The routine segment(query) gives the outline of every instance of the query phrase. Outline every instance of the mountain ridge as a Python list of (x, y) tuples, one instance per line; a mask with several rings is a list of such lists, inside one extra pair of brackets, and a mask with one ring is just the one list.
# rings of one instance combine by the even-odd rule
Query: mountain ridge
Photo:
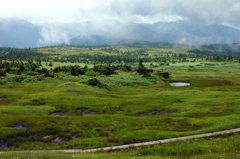
[(128, 22), (127, 23), (123, 23), (113, 20), (95, 21), (91, 21), (79, 23), (78, 22), (66, 23), (52, 23), (32, 24), (23, 20), (7, 19), (0, 19), (0, 46), (5, 47), (36, 47), (54, 45), (63, 44), (86, 45), (108, 44), (113, 45), (124, 39), (133, 39), (152, 42), (161, 42), (181, 44), (198, 45), (219, 44), (240, 43), (240, 30), (231, 27), (218, 24), (205, 25), (192, 23), (187, 21), (165, 22), (157, 22), (152, 24)]

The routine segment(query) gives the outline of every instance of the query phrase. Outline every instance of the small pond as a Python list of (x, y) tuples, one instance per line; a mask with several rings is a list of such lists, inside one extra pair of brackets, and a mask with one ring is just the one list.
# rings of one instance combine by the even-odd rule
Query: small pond
[(13, 148), (15, 146), (11, 146), (6, 143), (4, 144), (0, 144), (0, 148)]
[(15, 126), (14, 128), (17, 129), (27, 129), (27, 128), (21, 125), (17, 125), (19, 126)]
[(174, 87), (178, 87), (189, 86), (191, 84), (187, 82), (171, 82), (170, 85)]
[(50, 142), (54, 143), (58, 143), (61, 142), (61, 138), (58, 137), (54, 139)]
[(88, 109), (83, 110), (85, 109), (78, 109), (77, 111), (80, 115), (85, 116), (93, 115), (97, 113), (93, 111), (89, 111)]
[[(11, 138), (6, 139), (10, 142), (5, 141), (7, 140), (3, 141), (5, 140), (0, 140), (0, 148), (14, 148), (14, 143), (17, 142), (22, 141), (20, 142), (25, 141), (28, 139), (30, 139), (30, 137), (28, 138), (17, 136), (19, 137)], [(28, 129), (27, 127), (26, 129)]]
[(170, 112), (166, 110), (161, 110), (163, 111), (152, 111), (149, 113), (144, 112), (139, 114), (141, 116), (149, 115), (152, 116), (163, 114), (168, 114), (177, 113), (175, 112)]
[(8, 148), (8, 147), (7, 143), (3, 144), (0, 144), (0, 148)]
[(49, 115), (55, 116), (64, 115), (68, 115), (68, 113), (55, 112), (54, 112)]
[(166, 114), (170, 114), (174, 112), (165, 111), (167, 110), (163, 110), (159, 113)]
[(6, 98), (7, 97), (0, 97), (0, 100), (2, 100)]

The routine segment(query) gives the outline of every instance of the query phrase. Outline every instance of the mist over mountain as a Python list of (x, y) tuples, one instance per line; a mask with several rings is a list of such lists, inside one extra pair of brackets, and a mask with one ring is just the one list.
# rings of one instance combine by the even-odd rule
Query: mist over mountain
[(34, 47), (38, 46), (38, 43), (39, 39), (42, 39), (42, 35), (41, 32), (42, 28), (25, 21), (21, 20), (9, 19), (0, 19), (0, 46), (15, 47)]
[(195, 45), (218, 44), (240, 43), (240, 30), (234, 29), (234, 28), (218, 24), (205, 25), (203, 24), (198, 24), (186, 21), (166, 22), (159, 22), (151, 24), (130, 22), (124, 23), (117, 21), (111, 20), (95, 21), (91, 21), (79, 23), (76, 22), (72, 23), (40, 23), (32, 24), (23, 20), (7, 19), (0, 19), (0, 46), (9, 47), (38, 47), (43, 46), (64, 44), (79, 45), (96, 45), (103, 44), (114, 45), (124, 39), (132, 39), (153, 42), (164, 42), (171, 43)]
[(154, 42), (159, 42), (165, 39), (161, 39), (161, 37), (159, 33), (155, 32), (148, 28), (137, 25), (123, 25), (121, 28), (114, 31), (108, 34), (109, 37), (114, 37), (120, 39), (120, 40), (125, 39), (134, 39), (147, 41)]
[[(105, 35), (110, 38), (118, 39), (119, 41), (125, 39), (132, 39), (153, 42), (162, 42), (182, 44), (197, 45), (217, 44), (221, 44), (240, 43), (240, 30), (235, 29), (227, 26), (215, 24), (209, 25), (201, 25), (188, 22), (184, 21), (178, 21), (176, 22), (160, 22), (151, 24), (137, 23), (130, 22), (126, 23), (121, 23), (119, 22), (117, 26), (109, 29), (109, 33), (104, 33), (101, 31), (98, 32), (98, 35)], [(105, 44), (110, 44), (109, 42)]]
[(68, 44), (75, 45), (100, 45), (105, 44), (110, 45), (114, 45), (120, 40), (118, 39), (109, 37), (100, 35), (83, 35), (73, 38), (69, 41), (68, 40)]

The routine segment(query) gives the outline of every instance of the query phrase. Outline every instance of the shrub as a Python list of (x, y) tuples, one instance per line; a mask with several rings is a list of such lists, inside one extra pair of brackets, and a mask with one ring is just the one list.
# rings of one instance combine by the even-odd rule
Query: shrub
[(197, 71), (197, 70), (194, 66), (190, 66), (189, 64), (188, 71)]
[(49, 73), (50, 72), (46, 72), (44, 75), (44, 77), (52, 77), (53, 79), (54, 75)]
[(164, 72), (161, 74), (159, 75), (162, 75), (163, 78), (170, 78), (170, 73), (168, 72)]
[(140, 60), (139, 65), (136, 71), (141, 75), (144, 75), (144, 77), (148, 77), (151, 75), (149, 73), (154, 71), (151, 69), (149, 69), (145, 68), (143, 64), (141, 63), (144, 61)]
[(25, 74), (27, 75), (34, 76), (38, 74), (33, 71), (26, 71)]
[(49, 66), (52, 67), (53, 65), (52, 61), (51, 63), (50, 61)]
[(87, 83), (89, 85), (95, 86), (102, 87), (102, 83), (96, 78), (92, 78), (88, 80)]
[(93, 70), (89, 70), (84, 74), (87, 76), (95, 76), (93, 77), (98, 76), (101, 74), (98, 72), (94, 72)]
[(0, 69), (0, 76), (5, 76), (6, 75), (6, 71), (2, 69)]
[(156, 74), (157, 75), (159, 75), (163, 77), (164, 78), (170, 78), (170, 73), (168, 72), (157, 71)]
[(21, 76), (17, 76), (15, 77), (16, 79), (15, 78), (16, 82), (20, 82), (24, 80), (25, 79)]

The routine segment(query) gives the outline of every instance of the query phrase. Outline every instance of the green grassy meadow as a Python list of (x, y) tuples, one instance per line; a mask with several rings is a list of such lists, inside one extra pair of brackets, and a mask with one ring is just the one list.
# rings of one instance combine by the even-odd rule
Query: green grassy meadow
[[(109, 76), (87, 73), (83, 75), (73, 76), (69, 73), (60, 73), (51, 78), (47, 76), (40, 80), (33, 76), (8, 74), (0, 79), (0, 98), (5, 97), (0, 100), (0, 144), (7, 144), (8, 148), (0, 148), (0, 152), (14, 151), (76, 149), (87, 149), (143, 142), (226, 130), (240, 127), (240, 64), (235, 61), (227, 62), (210, 62), (200, 60), (193, 62), (182, 62), (163, 64), (159, 62), (152, 62), (157, 67), (152, 67), (151, 62), (143, 62), (144, 66), (154, 71), (148, 79), (134, 71), (126, 72), (119, 70), (114, 74)], [(0, 154), (0, 158), (116, 158), (170, 158), (239, 158), (239, 133), (217, 137), (174, 142), (150, 147), (133, 148), (125, 150), (112, 152), (102, 152), (90, 154), (66, 154), (51, 152), (23, 152), (12, 152)], [(90, 78), (97, 78), (105, 87), (92, 86), (87, 84)], [(46, 54), (51, 50), (61, 54), (63, 50), (56, 48), (42, 48), (37, 51)], [(169, 82), (189, 82), (191, 86), (179, 87), (172, 87)], [(71, 63), (53, 62), (53, 67), (45, 66), (43, 61), (42, 67), (49, 69), (59, 66), (64, 66)], [(171, 76), (166, 79), (156, 74), (157, 71), (169, 72)], [(28, 129), (17, 130), (13, 127), (22, 125)], [(129, 63), (134, 68), (138, 67), (138, 63)], [(160, 50), (149, 51), (149, 55), (157, 51), (161, 56)], [(22, 78), (21, 82), (14, 81), (18, 76)], [(89, 62), (87, 67), (92, 69), (93, 63)], [(84, 63), (73, 63), (72, 65), (78, 64), (84, 68)], [(79, 112), (87, 112), (86, 116)], [(58, 112), (58, 116), (51, 114)]]
[[(154, 84), (138, 86), (120, 86), (107, 89), (102, 89), (90, 86), (77, 82), (72, 82), (55, 79), (30, 83), (25, 82), (14, 84), (9, 84), (1, 85), (0, 95), (7, 98), (1, 100), (0, 104), (1, 124), (1, 137), (6, 140), (10, 138), (14, 138), (20, 135), (25, 135), (27, 141), (18, 143), (19, 149), (50, 149), (79, 148), (83, 149), (117, 145), (137, 142), (141, 142), (174, 137), (196, 134), (235, 128), (239, 127), (239, 88), (238, 81), (234, 81), (223, 79), (187, 79), (192, 85), (185, 87), (171, 87), (168, 81), (164, 81)], [(34, 135), (38, 141), (45, 141), (44, 136), (50, 136), (49, 140), (58, 137), (62, 138), (64, 142), (57, 145), (49, 143), (40, 143), (32, 145), (35, 141), (31, 141)], [(77, 111), (79, 109), (85, 109), (96, 112), (96, 115), (86, 116), (80, 116)], [(20, 124), (30, 128), (29, 131), (25, 130), (15, 130), (13, 127)], [(53, 116), (49, 114), (55, 112), (67, 113), (67, 115)], [(164, 110), (169, 112), (169, 114), (160, 113)], [(71, 140), (74, 135), (78, 139)], [(153, 116), (148, 114), (152, 112)]]
[(106, 152), (86, 153), (81, 154), (77, 153), (73, 154), (67, 154), (56, 152), (28, 152), (30, 151), (22, 152), (14, 152), (4, 153), (0, 154), (0, 157), (4, 159), (12, 159), (16, 158), (23, 159), (27, 158), (32, 159), (32, 158), (37, 159), (53, 158), (66, 159), (72, 159), (76, 158), (87, 159), (96, 159), (113, 158), (111, 159), (120, 158), (124, 158), (139, 159), (143, 158), (152, 159), (171, 159), (178, 158), (185, 159), (183, 158), (198, 159), (207, 159), (224, 158), (235, 159), (239, 158), (240, 154), (239, 147), (239, 134), (227, 134), (229, 135), (212, 137), (210, 138), (194, 139), (182, 141), (178, 141), (160, 145), (157, 145), (149, 147), (145, 146), (139, 147), (133, 147), (123, 150), (110, 151)]

